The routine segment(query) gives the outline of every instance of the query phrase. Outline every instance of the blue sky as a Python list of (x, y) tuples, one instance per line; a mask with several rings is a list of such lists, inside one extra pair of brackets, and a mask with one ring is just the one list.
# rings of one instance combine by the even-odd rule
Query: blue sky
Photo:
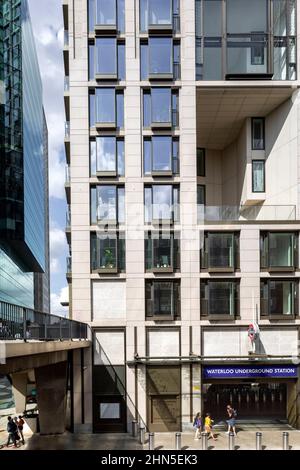
[(49, 135), (49, 184), (50, 206), (50, 245), (51, 267), (51, 301), (52, 313), (66, 314), (66, 310), (60, 306), (60, 301), (68, 299), (67, 290), (67, 284), (65, 276), (66, 266), (67, 246), (64, 229), (65, 223), (66, 206), (64, 189), (65, 171), (64, 136), (64, 126), (65, 118), (63, 97), (64, 81), (64, 72), (62, 48), (63, 42), (63, 28), (62, 5), (61, 0), (28, 0), (38, 56), (43, 84), (44, 103)]

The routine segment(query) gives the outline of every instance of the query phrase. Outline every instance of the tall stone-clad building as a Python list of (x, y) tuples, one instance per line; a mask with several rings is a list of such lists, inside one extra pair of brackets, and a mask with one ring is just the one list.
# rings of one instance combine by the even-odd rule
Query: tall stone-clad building
[[(0, 125), (1, 145), (0, 168), (0, 301), (31, 308), (37, 307), (49, 312), (49, 276), (48, 167), (47, 132), (44, 115), (42, 91), (42, 85), (27, 0), (3, 0), (0, 9), (1, 34), (0, 41), (0, 100), (1, 106)], [(43, 280), (35, 290), (36, 273)]]
[(299, 129), (299, 2), (292, 0), (64, 0), (63, 5), (65, 32), (64, 61), (65, 65), (66, 149), (68, 168), (66, 190), (69, 205), (67, 233), (70, 249), (68, 272), (72, 318), (89, 323), (94, 333), (93, 355), (76, 356), (74, 361), (75, 429), (98, 432), (130, 430), (131, 419), (137, 419), (153, 431), (175, 431), (191, 427), (195, 413), (213, 410), (216, 420), (224, 418), (225, 406), (231, 401), (242, 418), (284, 420), (299, 428), (300, 418), (298, 357), (299, 321), (300, 138)]

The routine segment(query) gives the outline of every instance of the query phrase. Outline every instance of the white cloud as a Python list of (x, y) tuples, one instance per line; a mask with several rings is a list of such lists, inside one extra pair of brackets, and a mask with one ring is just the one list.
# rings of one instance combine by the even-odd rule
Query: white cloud
[(65, 232), (61, 228), (53, 227), (50, 231), (50, 266), (51, 272), (57, 273), (66, 270), (65, 263), (65, 252), (67, 243), (66, 242)]
[(51, 313), (54, 314), (67, 317), (69, 313), (69, 311), (68, 307), (63, 307), (60, 302), (68, 302), (69, 300), (69, 292), (68, 287), (63, 287), (65, 288), (62, 288), (59, 294), (53, 293), (51, 295)]

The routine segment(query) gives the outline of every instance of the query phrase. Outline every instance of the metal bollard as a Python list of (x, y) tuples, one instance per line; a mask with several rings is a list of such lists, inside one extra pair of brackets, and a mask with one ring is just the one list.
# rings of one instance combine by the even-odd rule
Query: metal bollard
[(233, 432), (230, 432), (229, 435), (229, 450), (235, 450), (235, 436)]
[(283, 450), (289, 450), (289, 433), (287, 432), (283, 432)]
[(182, 445), (181, 444), (181, 434), (182, 433), (178, 432), (175, 435), (175, 446), (176, 450), (181, 450)]
[(133, 438), (137, 437), (137, 426), (138, 424), (136, 420), (133, 420), (132, 423), (132, 437), (135, 437)]
[(141, 426), (140, 425), (139, 432), (140, 444), (143, 445), (145, 444), (145, 427)]
[(202, 450), (208, 450), (208, 436), (206, 432), (202, 432), (201, 434), (202, 438)]
[(262, 450), (262, 434), (261, 432), (257, 432), (256, 435), (256, 450)]
[(151, 432), (149, 434), (149, 450), (154, 450), (154, 434), (155, 433)]

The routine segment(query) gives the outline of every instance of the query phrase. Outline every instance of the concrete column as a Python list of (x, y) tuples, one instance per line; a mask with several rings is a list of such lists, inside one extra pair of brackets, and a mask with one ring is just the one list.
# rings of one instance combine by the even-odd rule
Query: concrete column
[(37, 392), (37, 399), (39, 412), (40, 434), (61, 434), (65, 432), (66, 406), (67, 376), (67, 361), (35, 369)]
[(26, 398), (27, 390), (28, 376), (27, 372), (22, 372), (24, 373), (19, 373), (11, 374), (12, 383), (12, 387), (15, 404), (16, 412), (16, 414), (23, 414), (25, 410), (26, 406)]
[(74, 404), (74, 433), (81, 427), (83, 418), (82, 413), (82, 374), (81, 353), (80, 349), (73, 352), (73, 382)]

